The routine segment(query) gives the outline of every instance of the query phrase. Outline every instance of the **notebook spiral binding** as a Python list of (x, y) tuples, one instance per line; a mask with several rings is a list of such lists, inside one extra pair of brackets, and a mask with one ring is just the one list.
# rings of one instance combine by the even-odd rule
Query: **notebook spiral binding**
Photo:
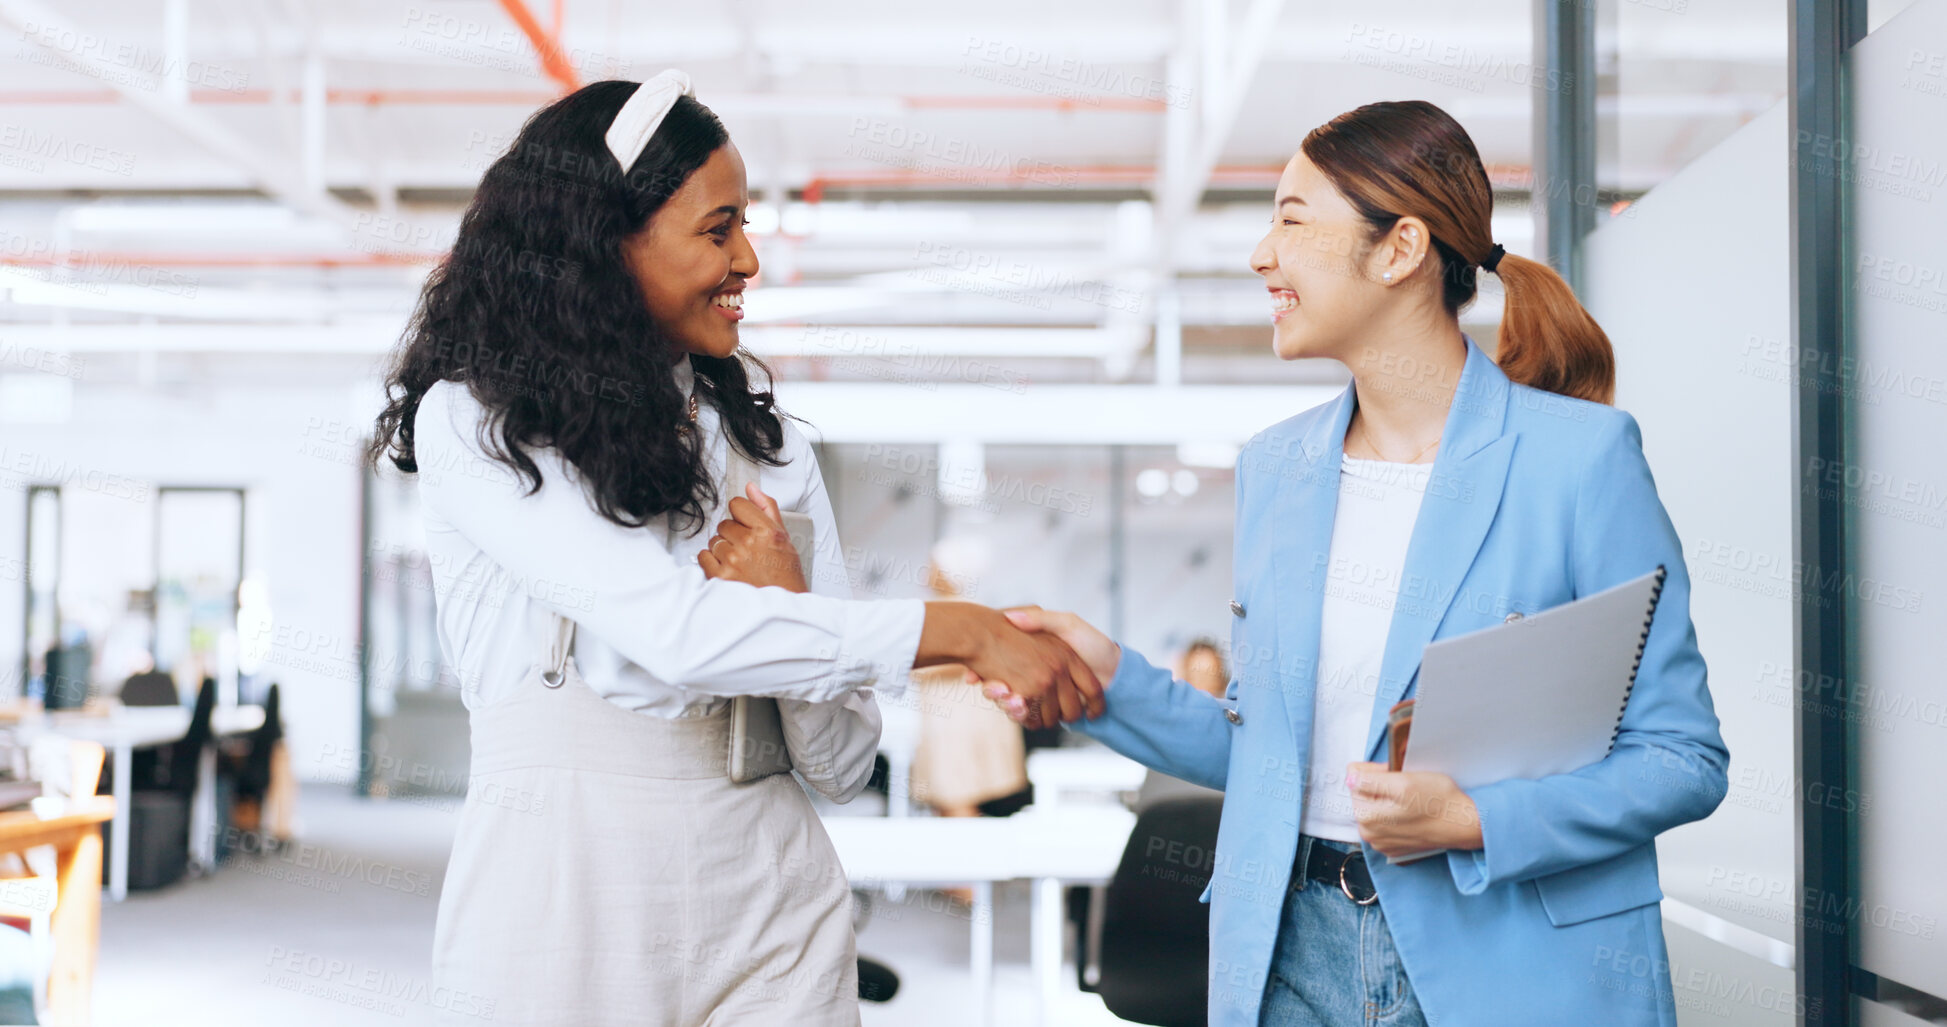
[(1624, 691), (1622, 707), (1618, 712), (1616, 726), (1612, 733), (1611, 748), (1619, 736), (1622, 722), (1637, 676), (1642, 661), (1653, 619), (1667, 576), (1667, 569), (1662, 565), (1658, 566), (1636, 653)]

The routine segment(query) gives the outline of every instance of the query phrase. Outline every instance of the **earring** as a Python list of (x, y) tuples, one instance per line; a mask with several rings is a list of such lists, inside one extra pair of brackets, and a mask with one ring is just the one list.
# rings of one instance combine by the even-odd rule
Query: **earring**
[(1387, 283), (1391, 282), (1393, 278), (1392, 272), (1388, 271), (1382, 273), (1382, 280)]

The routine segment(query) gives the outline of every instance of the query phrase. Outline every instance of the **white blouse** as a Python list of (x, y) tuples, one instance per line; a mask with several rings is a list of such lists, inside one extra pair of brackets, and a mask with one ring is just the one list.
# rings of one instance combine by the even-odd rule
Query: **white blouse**
[(1345, 777), (1347, 764), (1363, 760), (1386, 645), (1412, 533), (1430, 477), (1432, 464), (1407, 464), (1347, 457), (1342, 460), (1339, 494), (1328, 557), (1328, 577), (1322, 605), (1308, 777), (1300, 831), (1314, 837), (1356, 843), (1361, 840)]
[[(537, 493), (482, 448), (477, 431), (484, 411), (463, 384), (441, 381), (424, 395), (413, 426), (419, 486), (443, 657), (458, 676), (469, 710), (508, 694), (546, 653), (552, 612), (576, 621), (575, 660), (588, 686), (612, 703), (645, 715), (683, 717), (712, 714), (738, 693), (778, 697), (793, 762), (806, 781), (838, 802), (854, 797), (869, 777), (882, 723), (872, 687), (903, 695), (925, 617), (923, 600), (854, 600), (829, 500), (809, 440), (785, 417), (781, 468), (758, 465), (760, 486), (785, 509), (809, 514), (816, 542), (810, 595), (706, 578), (695, 559), (724, 515), (725, 495), (702, 528), (665, 548), (665, 518), (631, 530), (600, 517), (571, 467), (552, 448), (529, 451), (544, 480)], [(714, 407), (701, 402), (696, 420), (715, 481), (724, 479), (729, 447)], [(687, 393), (693, 373), (684, 360), (675, 375)]]

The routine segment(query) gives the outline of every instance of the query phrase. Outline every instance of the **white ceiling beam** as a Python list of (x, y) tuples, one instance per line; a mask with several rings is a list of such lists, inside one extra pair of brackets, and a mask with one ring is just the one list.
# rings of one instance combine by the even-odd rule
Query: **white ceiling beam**
[[(1221, 157), (1223, 149), (1257, 71), (1284, 5), (1284, 0), (1253, 0), (1236, 38), (1235, 46), (1221, 75), (1203, 75), (1205, 82), (1221, 82), (1222, 95), (1203, 103), (1203, 109), (1214, 113), (1200, 120), (1191, 163), (1187, 174), (1177, 181), (1173, 195), (1165, 197), (1164, 224), (1174, 224), (1196, 208)], [(1205, 60), (1222, 47), (1204, 47)]]
[(1134, 445), (1241, 444), (1267, 427), (1337, 396), (1344, 387), (1324, 385), (1205, 385), (1164, 387), (1145, 385), (1035, 385), (1020, 390), (964, 384), (896, 386), (871, 383), (780, 381), (775, 388), (781, 408), (809, 422), (823, 442), (902, 443), (973, 441), (989, 444), (1130, 444)]
[[(803, 24), (777, 23), (750, 34), (750, 45), (762, 57), (784, 61), (935, 69), (980, 56), (968, 43), (993, 40), (1063, 59), (1109, 64), (1158, 63), (1175, 45), (1175, 32), (1169, 27), (1048, 16), (1027, 24), (903, 24), (875, 29), (850, 21), (839, 32)], [(1367, 12), (1338, 18), (1306, 14), (1276, 26), (1262, 58), (1268, 63), (1343, 63), (1349, 43), (1365, 40), (1376, 29), (1437, 53), (1457, 53), (1472, 61), (1529, 61), (1527, 15), (1514, 6), (1508, 18), (1498, 20), (1461, 7), (1463, 20), (1439, 22), (1420, 15), (1377, 24)], [(572, 62), (579, 56), (589, 72), (607, 71), (624, 78), (643, 78), (667, 64), (691, 66), (744, 59), (746, 32), (726, 20), (671, 23), (659, 17), (653, 30), (609, 33), (605, 27), (579, 27), (571, 20), (561, 41)], [(1619, 45), (1629, 62), (1694, 61), (1776, 64), (1783, 21), (1743, 18), (1716, 25), (1684, 24), (1679, 32), (1636, 31), (1624, 25)], [(315, 33), (286, 28), (274, 34), (273, 45), (285, 56), (296, 57), (315, 45), (332, 61), (465, 68), (467, 61), (426, 52), (401, 42), (418, 29), (394, 20), (380, 25), (320, 25)], [(198, 32), (198, 50), (215, 60), (245, 62), (256, 58), (256, 43), (249, 29), (212, 25)], [(482, 66), (504, 71), (517, 57), (533, 55), (515, 32), (515, 49), (503, 53), (497, 42), (475, 46)], [(626, 61), (625, 68), (601, 68), (602, 58)], [(545, 89), (538, 69), (525, 74)], [(1695, 12), (1679, 21), (1698, 22)]]
[[(916, 373), (954, 376), (956, 368), (929, 362), (938, 356), (992, 359), (1100, 358), (1126, 344), (1119, 328), (1013, 327), (925, 327), (834, 324), (807, 326), (746, 326), (741, 333), (745, 346), (760, 357), (818, 357), (883, 361), (888, 366), (910, 361)], [(271, 353), (382, 354), (391, 352), (401, 336), (405, 318), (368, 315), (322, 324), (260, 322), (149, 324), (126, 323), (10, 324), (0, 331), (0, 343), (61, 353)]]
[[(323, 191), (306, 188), (300, 177), (292, 175), (284, 161), (260, 149), (193, 106), (170, 98), (165, 81), (144, 71), (85, 54), (83, 41), (93, 41), (96, 45), (119, 46), (124, 42), (107, 35), (85, 31), (34, 0), (0, 0), (0, 23), (9, 24), (67, 68), (106, 83), (130, 103), (230, 163), (242, 168), (262, 191), (301, 211), (348, 225), (356, 212)], [(163, 66), (177, 75), (187, 74), (188, 63)]]

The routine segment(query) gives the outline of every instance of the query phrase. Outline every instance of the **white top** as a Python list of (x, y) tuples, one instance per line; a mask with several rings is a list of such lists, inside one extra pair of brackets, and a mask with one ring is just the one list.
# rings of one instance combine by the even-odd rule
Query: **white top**
[(1430, 476), (1431, 464), (1409, 464), (1347, 457), (1343, 459), (1321, 619), (1316, 696), (1311, 731), (1309, 766), (1301, 831), (1315, 837), (1357, 843), (1360, 839), (1345, 778), (1347, 764), (1363, 760), (1384, 652), (1411, 535)]
[[(760, 486), (783, 508), (811, 516), (816, 540), (810, 595), (706, 578), (694, 559), (724, 516), (725, 495), (703, 528), (665, 548), (666, 519), (630, 530), (600, 517), (569, 465), (550, 448), (529, 451), (544, 480), (532, 496), (510, 468), (486, 456), (476, 431), (484, 411), (462, 384), (442, 381), (426, 391), (414, 422), (415, 454), (442, 653), (457, 675), (469, 710), (508, 694), (546, 653), (552, 612), (577, 622), (575, 660), (586, 683), (603, 698), (633, 712), (665, 717), (708, 715), (739, 694), (778, 696), (792, 754), (831, 753), (833, 759), (798, 768), (820, 791), (852, 797), (868, 776), (881, 725), (871, 686), (904, 693), (925, 615), (922, 600), (860, 601), (853, 596), (829, 500), (810, 444), (787, 417), (781, 467), (758, 465)], [(728, 445), (714, 407), (703, 402), (696, 422), (716, 481), (726, 473)], [(676, 378), (687, 392), (693, 375), (687, 361), (677, 364)]]

